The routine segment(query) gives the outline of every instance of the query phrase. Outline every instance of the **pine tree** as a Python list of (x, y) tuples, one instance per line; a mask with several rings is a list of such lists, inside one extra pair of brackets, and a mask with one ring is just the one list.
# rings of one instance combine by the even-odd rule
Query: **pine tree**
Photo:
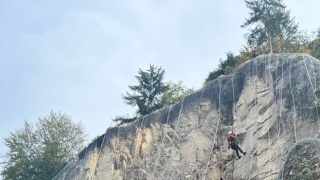
[(247, 41), (249, 45), (255, 45), (259, 46), (264, 45), (269, 46), (270, 52), (272, 52), (273, 46), (277, 46), (280, 50), (284, 41), (288, 41), (296, 34), (299, 25), (295, 23), (294, 18), (290, 18), (290, 11), (285, 10), (286, 6), (282, 2), (278, 0), (245, 0), (246, 4), (250, 11), (250, 17), (246, 19), (244, 23), (241, 27), (250, 27), (249, 32), (246, 36)]
[(136, 107), (137, 105), (138, 109), (135, 117), (123, 116), (118, 116), (112, 120), (121, 124), (128, 123), (134, 121), (138, 116), (150, 114), (152, 112), (163, 107), (163, 105), (160, 101), (162, 96), (164, 92), (168, 90), (169, 86), (164, 83), (163, 80), (165, 71), (160, 67), (155, 66), (150, 64), (150, 69), (144, 71), (140, 68), (136, 77), (139, 83), (138, 85), (129, 86), (129, 88), (133, 93), (126, 92), (126, 94), (122, 96), (126, 104)]

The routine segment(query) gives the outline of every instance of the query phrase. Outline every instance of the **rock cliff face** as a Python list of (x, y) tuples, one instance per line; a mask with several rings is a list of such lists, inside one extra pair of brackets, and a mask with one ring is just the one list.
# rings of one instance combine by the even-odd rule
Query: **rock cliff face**
[[(220, 180), (221, 178), (230, 180), (253, 179), (265, 180), (278, 179), (298, 179), (305, 178), (320, 179), (319, 173), (320, 145), (318, 138), (320, 128), (319, 109), (314, 102), (316, 98), (314, 90), (320, 83), (320, 61), (306, 54), (276, 54), (272, 55), (263, 55), (243, 64), (230, 75), (220, 77), (196, 92), (187, 96), (177, 104), (160, 110), (142, 118), (129, 125), (118, 127), (110, 128), (80, 153), (78, 161), (65, 167), (55, 179), (64, 180), (72, 180), (139, 179), (156, 180), (165, 179)], [(230, 129), (238, 136), (240, 147), (248, 153), (240, 159), (233, 158), (233, 151), (228, 148), (227, 137)]]

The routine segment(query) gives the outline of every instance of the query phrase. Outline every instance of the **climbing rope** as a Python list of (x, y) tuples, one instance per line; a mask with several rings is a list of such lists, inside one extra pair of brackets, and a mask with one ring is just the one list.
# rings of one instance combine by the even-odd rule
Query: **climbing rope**
[[(310, 83), (313, 91), (314, 93), (315, 98), (316, 102), (318, 100), (317, 96), (315, 92), (316, 90), (316, 85), (314, 88), (309, 74), (309, 72), (305, 61), (305, 57), (303, 53), (303, 59), (306, 70), (308, 77)], [(320, 128), (320, 123), (318, 110), (318, 106), (315, 104), (317, 115), (318, 125)], [(315, 81), (316, 83), (316, 79), (314, 79)]]
[[(159, 153), (158, 150), (156, 154), (158, 154), (157, 156), (158, 158), (156, 159), (152, 175), (152, 179), (151, 177), (152, 180), (154, 179), (154, 175), (157, 167), (160, 160), (160, 158), (162, 151), (164, 141), (166, 132), (165, 131), (163, 128), (163, 136), (162, 138)], [(166, 124), (168, 124), (171, 110), (172, 106), (171, 104), (168, 111), (168, 114)]]
[[(130, 163), (130, 168), (131, 176), (134, 177), (134, 173), (133, 175), (134, 171), (132, 170), (132, 166), (134, 166), (136, 161), (136, 159), (133, 155), (133, 159), (131, 165)], [(142, 127), (144, 120), (145, 116), (143, 116), (141, 122), (139, 129), (140, 127), (139, 131), (142, 131)], [(142, 135), (142, 132), (141, 133)]]
[[(235, 102), (234, 88), (234, 84), (233, 82), (234, 74), (232, 78), (232, 83), (233, 97), (233, 104), (234, 108), (233, 115), (235, 115), (237, 106)], [(232, 156), (232, 164), (231, 179), (233, 180), (234, 166), (234, 157), (235, 159), (234, 153), (231, 147), (230, 149)], [(233, 133), (233, 129), (234, 121), (232, 124), (232, 129), (231, 129)]]
[[(114, 156), (114, 163), (113, 161), (114, 165), (116, 160), (117, 162), (117, 159), (120, 159), (120, 157), (118, 158), (117, 156), (120, 156), (120, 144), (119, 146), (120, 143), (120, 135), (119, 137), (120, 133), (121, 126), (118, 126), (117, 136), (116, 140), (117, 138), (118, 142), (118, 146), (116, 146), (117, 144), (115, 143), (115, 155), (114, 154), (115, 158)], [(114, 173), (112, 169), (112, 178), (113, 180)], [(114, 166), (113, 170), (115, 168)]]
[[(271, 87), (270, 87), (268, 92), (267, 95), (267, 100), (266, 98), (267, 106), (268, 106), (267, 109), (268, 126), (267, 129), (268, 127), (268, 145), (267, 149), (268, 163), (268, 172), (270, 173), (271, 170), (270, 167), (271, 162), (270, 157), (271, 156), (270, 153), (271, 142), (270, 141), (270, 120), (269, 116), (270, 102), (271, 102), (270, 97), (271, 91)], [(268, 64), (269, 65), (265, 64), (265, 75), (266, 81), (265, 79), (266, 85), (266, 90), (268, 90), (268, 80), (267, 69), (269, 69), (269, 73), (271, 76), (270, 67), (271, 56), (272, 55), (268, 54)], [(271, 86), (271, 83), (269, 83), (270, 85)], [(269, 103), (268, 101), (269, 99)]]
[(305, 59), (305, 55), (303, 53), (303, 58), (304, 66), (305, 66), (308, 78), (313, 91), (315, 91), (315, 87), (313, 86), (311, 78), (307, 67)]
[(295, 142), (297, 142), (297, 138), (296, 127), (296, 112), (295, 101), (292, 89), (291, 78), (291, 72), (292, 62), (293, 60), (290, 61), (289, 75), (289, 79), (290, 89), (293, 101), (294, 115), (293, 121), (294, 125), (294, 132), (295, 138)]
[(55, 180), (58, 179), (59, 176), (65, 172), (65, 170), (69, 164), (67, 165), (51, 180)]
[[(281, 84), (280, 99), (280, 123), (278, 124), (283, 123), (282, 116), (282, 110), (283, 100), (282, 98), (284, 86), (283, 83), (283, 65), (285, 60), (284, 57), (284, 53), (283, 56), (282, 61), (281, 76)], [(282, 155), (281, 155), (283, 158), (284, 149), (282, 151)], [(285, 129), (283, 124), (283, 130), (285, 133)], [(283, 180), (283, 172), (282, 174), (282, 180)], [(281, 128), (280, 129), (281, 131)]]
[[(233, 180), (234, 166), (235, 155), (233, 154), (235, 153), (232, 149), (231, 147), (230, 150), (232, 154), (232, 169), (231, 176), (232, 180)], [(233, 124), (232, 127), (232, 133), (234, 131), (233, 128)]]
[(310, 60), (310, 63), (312, 67), (314, 78), (315, 83), (314, 81), (315, 85), (314, 87), (317, 87), (317, 80), (315, 76), (315, 74), (313, 62), (309, 56), (308, 56)]
[[(255, 104), (258, 104), (258, 86), (259, 74), (258, 74), (260, 71), (259, 67), (259, 63), (257, 61), (257, 71), (256, 69), (257, 74), (257, 78), (255, 84), (256, 84), (255, 91), (256, 96), (255, 99)], [(259, 179), (260, 172), (258, 166), (259, 168), (259, 161), (257, 161), (257, 166), (256, 164), (257, 168), (257, 179)], [(259, 130), (258, 129), (258, 125), (257, 124), (259, 123), (255, 123), (255, 131)]]
[[(277, 120), (276, 118), (277, 122), (277, 144), (276, 149), (277, 147), (276, 153), (277, 151), (276, 156), (276, 160), (275, 160), (277, 163), (278, 159), (279, 150), (280, 142), (280, 131), (281, 129), (280, 124), (280, 120), (278, 120), (278, 113), (277, 115)], [(276, 93), (275, 98), (276, 98), (275, 102), (277, 102), (278, 92), (278, 90), (280, 94), (280, 90), (275, 89)], [(280, 55), (278, 55), (277, 61), (276, 65), (277, 63), (277, 68), (279, 65), (279, 61)], [(280, 76), (279, 75), (279, 71), (277, 69), (276, 71), (276, 77)]]
[[(251, 60), (249, 63), (249, 102), (251, 102)], [(250, 128), (252, 128), (251, 133), (250, 147), (250, 151), (252, 150), (253, 142), (253, 127)], [(249, 180), (251, 177), (252, 161), (252, 157), (250, 152), (250, 163), (249, 165), (250, 169), (249, 176)], [(252, 107), (250, 107), (250, 125), (251, 127), (253, 122), (252, 117)]]
[[(106, 133), (105, 131), (104, 136), (102, 142), (100, 146), (100, 147), (98, 155), (96, 164), (93, 175), (91, 180), (94, 180), (95, 175), (94, 177), (94, 175), (96, 171), (96, 166), (97, 168), (99, 158), (101, 153), (103, 144), (105, 139)], [(98, 138), (96, 141), (96, 147), (97, 145)]]
[[(171, 141), (172, 145), (171, 149), (175, 148), (173, 147), (174, 145), (174, 140), (176, 139), (175, 136), (176, 138), (175, 133), (176, 133), (178, 136), (178, 129), (180, 121), (180, 118), (183, 107), (184, 99), (185, 98), (184, 96), (181, 100), (181, 105), (178, 118), (177, 123), (175, 128), (175, 132), (173, 135), (172, 142)], [(165, 174), (169, 165), (170, 165), (173, 158), (172, 157), (173, 151), (171, 151), (170, 159), (165, 168), (163, 174), (162, 174), (160, 179), (163, 179), (163, 177)], [(177, 149), (179, 145), (180, 138), (180, 136), (177, 144), (177, 148), (175, 149)]]
[[(199, 101), (198, 106), (198, 115), (197, 126), (197, 130), (199, 130), (199, 124), (201, 117), (201, 103), (204, 91), (205, 88), (203, 88)], [(193, 140), (191, 147), (191, 151), (192, 149), (193, 150), (195, 142), (195, 138), (194, 135), (196, 134), (192, 134), (192, 137), (191, 137)], [(186, 167), (188, 164), (189, 163), (185, 163), (184, 168), (182, 168), (182, 173), (183, 171), (182, 175), (185, 175)], [(191, 152), (191, 154), (190, 152), (187, 158), (187, 161), (185, 162), (189, 162), (189, 161), (192, 151)], [(179, 178), (179, 173), (178, 176)]]
[[(277, 163), (279, 151), (280, 141), (280, 121), (276, 121), (278, 122), (277, 125), (277, 141), (278, 139), (277, 143), (278, 142), (277, 146), (277, 150), (276, 161)], [(275, 88), (276, 94), (275, 98), (276, 98), (275, 102), (277, 102), (278, 92), (277, 88), (276, 90)], [(280, 55), (278, 55), (277, 61), (276, 65), (277, 63), (277, 68), (279, 65), (279, 59)], [(276, 75), (278, 78), (279, 74), (278, 69), (276, 72)]]
[(209, 159), (207, 163), (207, 164), (203, 178), (203, 180), (207, 179), (206, 178), (206, 174), (207, 174), (208, 167), (210, 163), (214, 148), (215, 144), (216, 136), (217, 138), (217, 133), (219, 128), (221, 117), (221, 91), (222, 85), (221, 78), (219, 78), (219, 106), (218, 117), (219, 115), (218, 125), (216, 126), (216, 130), (214, 138), (213, 143), (209, 157)]

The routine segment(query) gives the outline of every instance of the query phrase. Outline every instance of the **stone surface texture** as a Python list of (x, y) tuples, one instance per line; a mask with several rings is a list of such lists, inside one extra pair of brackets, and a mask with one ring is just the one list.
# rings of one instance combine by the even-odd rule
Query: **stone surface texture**
[[(65, 167), (55, 179), (64, 180), (128, 180), (135, 179), (144, 180), (177, 179), (196, 180), (220, 180), (221, 178), (229, 180), (242, 180), (246, 179), (259, 180), (312, 178), (319, 179), (320, 158), (319, 139), (319, 118), (320, 108), (315, 105), (316, 98), (314, 90), (320, 83), (320, 61), (307, 54), (271, 54), (269, 55), (262, 55), (241, 65), (235, 70), (233, 74), (221, 76), (201, 89), (185, 97), (178, 103), (141, 118), (129, 125), (110, 128), (90, 144), (79, 155), (79, 160)], [(247, 154), (240, 159), (234, 157), (234, 152), (228, 148), (227, 138), (230, 129), (238, 136), (238, 144)]]

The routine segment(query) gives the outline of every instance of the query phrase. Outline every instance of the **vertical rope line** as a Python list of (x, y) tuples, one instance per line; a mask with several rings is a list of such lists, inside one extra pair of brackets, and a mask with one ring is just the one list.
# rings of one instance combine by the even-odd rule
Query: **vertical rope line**
[[(278, 157), (280, 142), (280, 118), (279, 121), (277, 116), (277, 123), (278, 121), (277, 126), (277, 134), (278, 142), (277, 149), (276, 162), (278, 161)], [(280, 55), (279, 54), (277, 61), (277, 68), (279, 65), (279, 59)], [(278, 78), (279, 74), (278, 70), (277, 69), (276, 78)], [(276, 100), (275, 100), (277, 103), (277, 99), (278, 95), (276, 92)], [(280, 94), (280, 89), (278, 90), (279, 92)], [(277, 88), (276, 91), (277, 93)], [(281, 107), (280, 108), (281, 110)]]
[[(119, 141), (120, 143), (120, 135), (119, 137), (120, 133), (120, 129), (121, 127), (119, 124), (117, 134), (117, 138), (116, 138), (118, 143), (118, 147), (116, 141), (115, 143), (115, 150), (114, 148), (115, 153), (115, 157), (113, 159), (113, 163), (114, 165), (116, 160), (117, 162), (117, 159), (121, 159), (116, 157), (119, 156), (120, 156), (120, 148), (119, 143), (120, 145)], [(114, 173), (115, 166), (112, 170), (112, 175), (111, 179), (113, 179)]]
[[(251, 131), (250, 146), (250, 157), (249, 170), (250, 168), (249, 175), (249, 179), (251, 179), (251, 175), (252, 163), (252, 158), (251, 153), (253, 141), (253, 127), (251, 127)], [(249, 102), (251, 102), (251, 89), (250, 91), (251, 87), (251, 62), (249, 62)], [(252, 118), (252, 106), (250, 109), (250, 126), (254, 125), (251, 123), (253, 123)]]
[(200, 98), (199, 102), (199, 106), (197, 107), (199, 107), (198, 112), (199, 118), (198, 116), (197, 127), (199, 130), (199, 125), (201, 118), (201, 103), (204, 91), (205, 88), (203, 88)]
[(317, 80), (315, 76), (315, 74), (313, 62), (309, 56), (308, 57), (309, 59), (312, 67), (314, 78), (315, 88), (317, 88)]
[(65, 169), (65, 171), (63, 176), (63, 180), (65, 180), (66, 174), (67, 173)]
[[(132, 166), (134, 166), (136, 161), (135, 155), (131, 156), (133, 157), (132, 162), (130, 165), (130, 169), (131, 171), (129, 172), (131, 172), (131, 176), (134, 177), (133, 173), (135, 172), (132, 170), (131, 170)], [(139, 132), (140, 130), (142, 135), (142, 127), (144, 120), (145, 116), (143, 116), (141, 122)]]
[[(250, 91), (251, 87), (251, 81), (250, 83), (251, 77), (251, 61), (253, 60), (250, 60), (249, 63), (249, 76), (248, 81), (249, 85), (249, 104), (248, 102), (247, 100), (248, 94), (247, 90), (246, 92), (245, 101), (247, 105), (249, 105), (250, 102), (251, 104), (251, 95), (250, 97), (251, 93)], [(242, 162), (242, 165), (241, 178), (244, 179), (244, 161), (240, 161)], [(249, 145), (251, 149), (252, 141), (252, 140), (249, 136)], [(250, 122), (249, 129), (252, 123), (252, 114), (250, 118)], [(239, 146), (243, 148), (245, 147), (242, 147), (240, 141), (237, 139), (239, 143)], [(251, 114), (251, 107), (249, 111), (250, 111)], [(251, 157), (250, 160), (251, 162)], [(244, 156), (243, 158), (245, 158)], [(251, 164), (250, 165), (251, 167)], [(250, 175), (250, 172), (249, 173)]]
[(221, 82), (221, 78), (219, 78), (219, 89), (220, 87), (219, 92), (219, 109), (218, 114), (219, 112), (219, 118), (218, 123), (216, 128), (216, 132), (214, 138), (213, 143), (210, 154), (209, 159), (207, 163), (207, 164), (203, 178), (203, 180), (207, 179), (206, 178), (206, 174), (207, 174), (208, 167), (210, 163), (214, 148), (215, 142), (217, 135), (218, 130), (221, 118), (221, 90), (222, 86)]
[[(286, 130), (282, 117), (281, 118), (283, 124), (283, 128), (284, 134), (286, 134), (285, 132)], [(282, 80), (283, 78), (283, 65), (285, 63), (285, 59), (283, 59), (284, 63), (282, 64)], [(289, 57), (287, 57), (286, 62), (288, 65), (289, 63)], [(289, 72), (288, 71), (289, 77), (290, 79), (290, 68), (287, 68)], [(282, 170), (281, 175), (282, 180), (283, 180), (283, 173), (284, 173)], [(285, 162), (282, 163), (282, 168), (280, 169), (283, 169), (284, 165)], [(284, 149), (282, 152), (282, 157), (285, 157), (283, 156), (284, 152)], [(285, 143), (284, 147), (286, 148), (287, 145)], [(283, 89), (282, 87), (282, 91), (283, 93)], [(282, 98), (282, 93), (281, 96)], [(284, 158), (283, 160), (285, 160)], [(283, 85), (283, 82), (282, 83)], [(290, 86), (291, 88), (291, 85)]]
[(269, 110), (269, 105), (271, 103), (267, 101), (270, 100), (270, 95), (271, 91), (270, 89), (268, 93), (268, 80), (267, 76), (268, 78), (267, 69), (268, 69), (267, 66), (267, 60), (269, 64), (270, 56), (270, 54), (268, 54), (268, 58), (265, 58), (265, 81), (266, 85), (267, 97), (265, 101), (266, 104), (267, 102), (267, 118), (266, 116), (268, 123), (268, 128), (267, 126), (268, 134), (268, 145), (267, 149), (268, 163), (268, 171), (270, 174), (270, 127)]
[[(106, 133), (105, 131), (104, 136), (102, 142), (100, 146), (100, 147), (97, 160), (96, 165), (95, 167), (93, 176), (91, 180), (94, 180), (95, 175), (94, 177), (96, 170), (96, 168), (98, 164), (98, 160), (99, 160), (102, 149), (103, 144), (105, 139)], [(97, 139), (96, 144), (98, 140), (99, 139)]]
[[(120, 130), (121, 126), (118, 126), (117, 139), (118, 145), (119, 146), (116, 146), (117, 144), (115, 144), (115, 151), (115, 155), (113, 163), (114, 163), (116, 166), (115, 161), (117, 161), (117, 159), (121, 159), (117, 157), (120, 156), (119, 150), (120, 152), (120, 145), (119, 147), (120, 142), (119, 144), (120, 140), (120, 135), (119, 137), (120, 133)], [(114, 175), (114, 171), (112, 171), (112, 179)], [(112, 168), (114, 169), (117, 167)]]
[[(312, 67), (314, 79), (315, 87), (314, 85), (315, 89), (315, 91), (318, 87), (317, 86), (317, 80), (315, 74), (313, 62), (309, 56), (308, 57), (310, 61), (310, 63)], [(319, 120), (319, 112), (318, 107), (316, 104), (316, 108), (318, 116), (318, 122)], [(316, 100), (318, 100), (317, 96), (316, 95)]]
[[(235, 117), (236, 109), (235, 99), (234, 90), (234, 85), (233, 81), (235, 73), (232, 78), (232, 83), (233, 97), (233, 107), (234, 105), (233, 112), (233, 113)], [(233, 180), (234, 165), (234, 157), (233, 153), (234, 153), (231, 147), (230, 149), (232, 156), (232, 164), (231, 179)], [(233, 131), (233, 126), (234, 122), (232, 125), (232, 133)]]
[[(255, 70), (254, 74), (256, 74), (255, 87), (255, 104), (258, 108), (258, 94), (257, 87), (258, 89), (257, 85), (258, 87), (259, 73), (258, 75), (259, 71), (259, 63), (257, 59), (256, 63), (256, 67), (254, 68)], [(255, 131), (257, 131), (257, 123), (256, 121), (254, 127)], [(259, 171), (257, 167), (257, 178), (259, 175)], [(258, 168), (258, 157), (257, 160), (257, 165), (256, 165)], [(251, 154), (251, 158), (253, 155), (254, 154)], [(256, 142), (257, 144), (257, 141)]]
[(311, 86), (313, 90), (314, 92), (315, 90), (315, 88), (312, 83), (311, 77), (310, 77), (308, 69), (306, 63), (305, 59), (305, 55), (303, 53), (303, 59), (304, 65), (306, 69), (307, 75)]
[[(52, 180), (56, 180), (59, 176), (63, 174), (66, 168), (69, 164), (67, 165), (56, 175), (55, 176)], [(63, 173), (60, 173), (61, 172)]]
[[(203, 88), (199, 101), (198, 108), (198, 115), (197, 126), (198, 131), (199, 129), (199, 122), (201, 118), (201, 103), (203, 95), (204, 89), (206, 88)], [(191, 153), (190, 153), (187, 158), (187, 162), (186, 160), (187, 163), (185, 163), (184, 168), (182, 170), (183, 174), (181, 175), (185, 175), (185, 172), (187, 164), (189, 161)], [(193, 141), (191, 147), (192, 151), (193, 150), (195, 142), (194, 133), (192, 136)], [(179, 178), (179, 175), (178, 176)]]
[[(177, 141), (177, 143), (176, 147), (173, 152), (174, 154), (173, 156), (171, 153), (171, 160), (170, 160), (168, 165), (171, 165), (173, 160), (176, 155), (177, 151), (178, 153), (178, 148), (180, 147), (180, 143), (181, 137), (182, 136), (178, 135), (178, 131), (177, 130), (177, 134), (179, 138)], [(180, 110), (179, 116), (179, 120), (180, 120), (180, 116), (182, 111), (182, 107)], [(171, 170), (170, 168), (168, 175), (169, 177), (171, 174)], [(184, 102), (184, 99), (183, 100)], [(174, 141), (173, 142), (174, 144)]]
[[(259, 79), (260, 81), (259, 72), (261, 72), (260, 66), (258, 60), (257, 63), (257, 71), (256, 69), (257, 74), (256, 85), (255, 92), (256, 94), (255, 101), (258, 107), (258, 84)], [(257, 179), (259, 179), (260, 174), (259, 167), (258, 169), (259, 165), (259, 163), (258, 154), (257, 157)], [(256, 132), (258, 130), (258, 126), (256, 122), (255, 124), (255, 128)], [(259, 58), (263, 60), (260, 61), (262, 61), (264, 60), (261, 58)], [(256, 141), (258, 141), (257, 138)], [(265, 58), (265, 55), (264, 56)], [(257, 152), (257, 149), (256, 150)]]
[[(313, 71), (314, 80), (315, 86), (314, 86), (316, 91), (317, 87), (317, 80), (315, 74), (313, 62), (309, 56), (308, 57), (310, 61), (311, 66)], [(318, 118), (318, 123), (319, 121), (319, 112), (317, 104), (316, 107)], [(316, 99), (317, 100), (318, 100), (317, 96), (315, 93)]]
[[(159, 150), (160, 152), (157, 151), (157, 155), (158, 153), (157, 157), (159, 158), (157, 158), (155, 163), (153, 172), (151, 180), (152, 178), (152, 180), (154, 179), (154, 175), (158, 164), (159, 162), (162, 151), (164, 141), (165, 137), (165, 133), (166, 133), (164, 129), (163, 130), (163, 137), (161, 143), (160, 150)], [(171, 104), (168, 111), (167, 121), (166, 123), (168, 124), (169, 119), (172, 106)]]
[(292, 89), (291, 79), (291, 75), (292, 63), (293, 60), (291, 60), (290, 63), (289, 75), (289, 79), (290, 89), (293, 101), (294, 114), (294, 118), (293, 120), (294, 124), (295, 142), (297, 142), (296, 126), (296, 112), (295, 101)]
[[(278, 140), (277, 151), (276, 161), (277, 161), (278, 155), (279, 148), (278, 150), (280, 143), (280, 121), (276, 120), (278, 121), (277, 129), (278, 133), (277, 131), (278, 137), (277, 136)], [(277, 102), (278, 93), (277, 92), (280, 90), (274, 89), (276, 90), (276, 97), (275, 102)], [(279, 59), (280, 55), (278, 55), (277, 62), (277, 68), (279, 65)], [(276, 74), (276, 78), (278, 78), (279, 74), (277, 73), (279, 73), (277, 69)]]
[[(281, 78), (281, 85), (280, 98), (281, 102), (280, 100), (280, 123), (283, 123), (282, 117), (282, 113), (283, 99), (282, 97), (283, 93), (284, 86), (283, 81), (284, 81), (283, 76), (283, 66), (285, 59), (284, 60), (284, 56), (283, 54), (282, 63)], [(283, 156), (284, 150), (282, 150), (282, 158)], [(283, 131), (285, 131), (284, 124), (283, 126)], [(283, 180), (283, 171), (282, 173), (282, 180)], [(281, 126), (280, 129), (281, 131)]]
[[(315, 98), (316, 102), (318, 99), (316, 93), (315, 94), (316, 89), (315, 88), (317, 87), (313, 87), (311, 79), (309, 73), (305, 60), (305, 57), (303, 53), (303, 57), (304, 63), (308, 77), (310, 83), (313, 91), (314, 93)], [(320, 127), (320, 122), (319, 117), (318, 108), (317, 104), (315, 104), (317, 115), (318, 126)]]
[[(279, 139), (280, 126), (279, 128), (280, 123), (278, 122), (277, 111), (276, 113), (277, 129), (277, 140), (274, 141), (278, 141), (277, 142), (276, 149), (277, 147), (276, 153), (277, 151), (275, 160), (277, 163), (279, 150), (280, 138)], [(270, 93), (271, 95), (271, 89), (273, 89), (276, 93), (274, 97), (276, 104), (277, 106), (277, 98), (278, 93), (277, 89), (273, 86), (271, 87), (270, 88)], [(272, 173), (272, 168), (270, 168), (271, 163), (272, 159), (272, 157), (270, 159), (269, 166), (269, 170), (270, 176)], [(278, 68), (275, 71), (275, 78), (274, 80), (275, 82), (278, 76)], [(276, 67), (278, 67), (279, 62), (279, 59), (280, 55), (277, 55)], [(270, 68), (270, 64), (271, 58), (268, 63), (269, 63), (269, 73), (272, 78), (272, 74)], [(268, 103), (268, 110), (270, 107), (271, 97), (270, 95), (269, 97), (270, 102)], [(272, 143), (273, 142), (269, 142), (269, 150), (271, 146), (272, 148)], [(273, 82), (271, 79), (270, 84)], [(269, 125), (270, 123), (270, 118), (269, 120)], [(269, 152), (269, 157), (271, 156)], [(273, 112), (273, 107), (272, 110)], [(270, 126), (269, 128), (271, 128)], [(270, 139), (268, 140), (270, 141)]]
[[(184, 96), (181, 100), (181, 105), (178, 118), (177, 123), (175, 128), (175, 132), (178, 136), (178, 128), (180, 120), (181, 114), (183, 108), (184, 98), (185, 98)], [(170, 159), (166, 166), (164, 171), (163, 174), (162, 174), (160, 179), (163, 179), (163, 177), (165, 174), (168, 167), (171, 163), (172, 159), (173, 149), (171, 152)], [(172, 140), (172, 147), (171, 149), (175, 148), (173, 147), (174, 145), (174, 141), (176, 138), (174, 137), (176, 137), (174, 133)], [(178, 147), (178, 144), (177, 145)]]
[(232, 78), (232, 82), (233, 96), (233, 102), (234, 108), (233, 106), (234, 109), (234, 113), (236, 110), (235, 98), (234, 91), (234, 85), (233, 81), (234, 77), (235, 74), (233, 74)]

